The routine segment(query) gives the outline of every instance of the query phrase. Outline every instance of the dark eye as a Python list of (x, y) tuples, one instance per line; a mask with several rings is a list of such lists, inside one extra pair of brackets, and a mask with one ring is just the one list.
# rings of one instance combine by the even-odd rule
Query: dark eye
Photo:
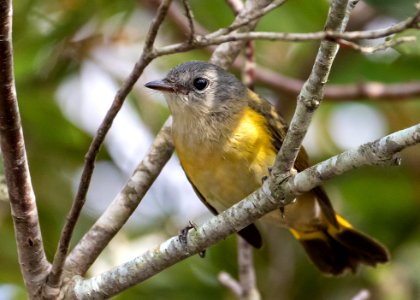
[(199, 77), (194, 79), (193, 84), (196, 89), (200, 91), (205, 89), (208, 85), (208, 80), (204, 78)]

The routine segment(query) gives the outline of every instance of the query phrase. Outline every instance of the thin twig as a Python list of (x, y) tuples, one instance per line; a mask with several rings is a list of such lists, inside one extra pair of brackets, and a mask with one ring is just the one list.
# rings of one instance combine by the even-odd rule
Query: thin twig
[[(420, 123), (418, 125), (399, 131), (373, 142), (361, 146), (357, 149), (345, 152), (339, 155), (347, 160), (343, 160), (333, 157), (282, 182), (279, 187), (282, 191), (282, 198), (272, 197), (273, 190), (269, 179), (263, 183), (262, 187), (238, 203), (189, 232), (186, 243), (180, 241), (178, 236), (173, 237), (134, 259), (90, 279), (76, 278), (75, 285), (72, 291), (77, 299), (92, 299), (109, 297), (133, 285), (138, 284), (172, 265), (205, 249), (255, 221), (267, 213), (289, 203), (299, 194), (310, 190), (325, 181), (343, 173), (355, 169), (354, 162), (360, 167), (366, 165), (377, 165), (382, 163), (389, 164), (389, 160), (393, 160), (395, 154), (407, 147), (420, 143)], [(332, 168), (317, 168), (321, 165), (328, 165), (333, 167), (334, 172), (330, 172)], [(306, 178), (309, 184), (302, 179)]]
[(152, 184), (172, 154), (174, 148), (171, 136), (171, 123), (169, 118), (156, 137), (150, 149), (145, 157), (138, 166), (129, 180), (100, 217), (69, 254), (66, 261), (65, 270), (71, 275), (84, 275), (85, 273), (109, 242), (127, 221), (129, 217), (137, 207)]
[(29, 297), (35, 298), (43, 281), (47, 275), (50, 266), (45, 256), (34, 191), (32, 186), (28, 164), (17, 99), (13, 69), (12, 28), (12, 0), (0, 0), (0, 138), (0, 144), (9, 196), (20, 267)]
[(396, 38), (386, 41), (385, 42), (375, 46), (362, 46), (356, 43), (349, 41), (341, 39), (337, 39), (336, 42), (340, 44), (342, 46), (346, 46), (366, 54), (371, 54), (376, 52), (385, 50), (389, 48), (394, 47), (403, 43), (413, 42), (417, 41), (415, 36), (403, 36), (405, 37), (400, 37)]
[(189, 34), (188, 43), (192, 44), (194, 42), (195, 32), (194, 17), (191, 6), (189, 0), (182, 0), (184, 8), (185, 8), (185, 13), (187, 17), (189, 28)]
[[(306, 133), (312, 118), (313, 113), (319, 105), (323, 98), (324, 94), (324, 88), (327, 81), (332, 64), (339, 48), (337, 44), (326, 40), (322, 41), (315, 60), (312, 71), (308, 79), (305, 83), (298, 97), (297, 106), (293, 117), (290, 124), (290, 127), (275, 162), (272, 174), (276, 180), (283, 180), (282, 176), (287, 176), (292, 169)], [(343, 32), (347, 24), (351, 10), (357, 4), (358, 0), (335, 0), (331, 2), (330, 11), (326, 22), (325, 29), (327, 30)]]
[(227, 288), (228, 288), (239, 300), (243, 292), (240, 283), (228, 273), (223, 271), (218, 274), (218, 281)]
[(160, 6), (156, 15), (152, 22), (147, 35), (142, 53), (134, 68), (117, 93), (111, 106), (100, 126), (97, 131), (97, 133), (93, 140), (85, 157), (85, 162), (78, 190), (74, 201), (63, 228), (57, 250), (54, 259), (52, 269), (48, 278), (48, 286), (55, 287), (59, 285), (64, 264), (72, 234), (81, 211), (86, 199), (86, 196), (93, 172), (96, 157), (108, 131), (109, 131), (114, 119), (122, 106), (128, 94), (137, 80), (143, 72), (145, 68), (152, 59), (151, 53), (158, 30), (165, 16), (171, 1), (172, 0), (164, 0)]

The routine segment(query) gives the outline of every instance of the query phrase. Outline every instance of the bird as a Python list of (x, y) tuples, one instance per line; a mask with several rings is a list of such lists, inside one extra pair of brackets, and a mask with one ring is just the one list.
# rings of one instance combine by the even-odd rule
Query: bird
[[(189, 61), (175, 67), (162, 79), (145, 83), (146, 87), (163, 93), (173, 118), (172, 129), (172, 137), (180, 163), (197, 196), (215, 216), (227, 209), (261, 187), (263, 178), (268, 176), (287, 132), (287, 123), (272, 104), (248, 88), (231, 73), (216, 65), (202, 61)], [(357, 230), (343, 217), (335, 211), (328, 196), (322, 187), (317, 187), (297, 197), (293, 202), (262, 217), (261, 221), (270, 225), (285, 227), (291, 232), (294, 238), (300, 242), (311, 261), (324, 275), (337, 275), (356, 271), (360, 265), (376, 266), (389, 260), (389, 251), (376, 240)], [(263, 239), (256, 224), (250, 224), (237, 233), (255, 248), (261, 248)], [(293, 168), (299, 172), (309, 167), (308, 158), (305, 149), (301, 147)]]

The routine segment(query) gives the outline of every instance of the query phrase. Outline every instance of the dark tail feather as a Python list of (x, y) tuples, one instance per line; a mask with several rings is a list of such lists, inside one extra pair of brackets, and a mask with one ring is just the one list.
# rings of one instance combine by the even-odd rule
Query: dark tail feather
[(304, 233), (291, 229), (292, 233), (301, 243), (305, 249), (308, 255), (315, 265), (324, 273), (332, 275), (338, 275), (347, 270), (355, 272), (360, 264), (365, 264), (370, 266), (374, 266), (379, 263), (386, 263), (389, 259), (389, 254), (386, 248), (376, 241), (352, 228), (350, 224), (340, 216), (337, 217), (339, 229), (332, 225), (325, 229), (308, 233)]

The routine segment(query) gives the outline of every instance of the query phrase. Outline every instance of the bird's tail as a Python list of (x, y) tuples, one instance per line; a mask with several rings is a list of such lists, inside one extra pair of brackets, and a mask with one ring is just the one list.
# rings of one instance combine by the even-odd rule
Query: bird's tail
[(336, 215), (337, 225), (330, 224), (325, 228), (319, 230), (308, 232), (301, 232), (294, 229), (290, 229), (295, 238), (299, 240), (310, 258), (317, 268), (325, 274), (338, 275), (347, 270), (354, 272), (357, 270), (358, 265), (363, 264), (374, 266), (378, 263), (386, 263), (389, 259), (389, 254), (386, 248), (378, 242), (364, 234), (354, 229), (351, 224), (339, 215)]

